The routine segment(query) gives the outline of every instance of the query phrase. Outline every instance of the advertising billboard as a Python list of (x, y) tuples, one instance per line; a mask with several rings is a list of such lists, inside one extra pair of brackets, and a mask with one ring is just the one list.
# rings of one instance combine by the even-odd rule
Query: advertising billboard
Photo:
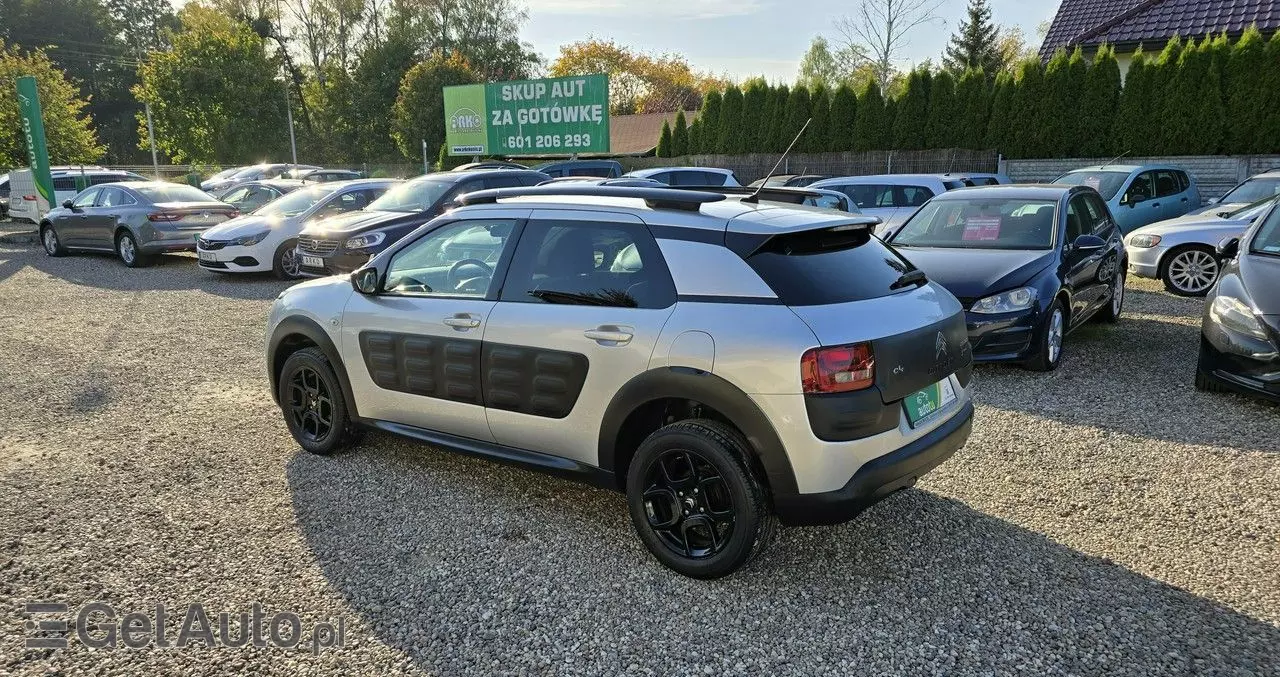
[(603, 74), (523, 81), (515, 81), (448, 87), (444, 88), (444, 103), (447, 153), (451, 155), (541, 155), (609, 153), (608, 78)]

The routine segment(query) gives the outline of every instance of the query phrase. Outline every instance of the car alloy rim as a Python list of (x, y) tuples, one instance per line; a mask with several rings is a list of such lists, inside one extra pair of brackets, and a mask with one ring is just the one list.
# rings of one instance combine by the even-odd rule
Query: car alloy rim
[(119, 246), (121, 258), (127, 263), (133, 262), (135, 254), (134, 244), (131, 238), (128, 235), (121, 237)]
[(1112, 309), (1113, 315), (1119, 315), (1122, 308), (1124, 293), (1124, 277), (1117, 274), (1115, 278), (1114, 285), (1112, 303)]
[(289, 383), (289, 396), (288, 409), (298, 433), (310, 442), (319, 442), (327, 438), (333, 428), (333, 405), (328, 387), (318, 371), (310, 367), (303, 366), (294, 372)]
[(735, 512), (731, 493), (725, 481), (715, 466), (697, 452), (681, 449), (673, 449), (661, 453), (647, 469), (642, 497), (648, 524), (664, 545), (675, 554), (694, 559), (710, 557), (720, 552), (727, 546), (735, 527)]
[(1063, 315), (1061, 309), (1055, 309), (1051, 317), (1047, 337), (1048, 357), (1050, 363), (1056, 363), (1060, 355), (1063, 336)]
[(46, 250), (51, 254), (56, 252), (57, 248), (57, 238), (52, 228), (46, 228), (43, 239)]
[(298, 275), (298, 257), (295, 249), (286, 249), (281, 256), (281, 266), (286, 275), (293, 276)]
[(1169, 264), (1169, 276), (1174, 285), (1184, 292), (1198, 293), (1208, 289), (1216, 280), (1219, 270), (1219, 265), (1215, 257), (1202, 250), (1188, 250), (1177, 255)]

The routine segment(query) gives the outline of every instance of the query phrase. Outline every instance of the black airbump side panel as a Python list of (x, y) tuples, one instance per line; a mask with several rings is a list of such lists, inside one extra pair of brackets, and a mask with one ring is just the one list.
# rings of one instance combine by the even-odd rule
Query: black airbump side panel
[(584, 384), (588, 369), (588, 359), (582, 354), (501, 344), (485, 343), (483, 351), (484, 389), (487, 407), (553, 418), (563, 418), (571, 412)]
[(362, 354), (372, 380), (381, 388), (423, 396), (477, 404), (482, 404), (480, 384), (480, 362), (481, 342), (477, 340), (447, 338), (386, 332), (362, 332), (359, 337)]

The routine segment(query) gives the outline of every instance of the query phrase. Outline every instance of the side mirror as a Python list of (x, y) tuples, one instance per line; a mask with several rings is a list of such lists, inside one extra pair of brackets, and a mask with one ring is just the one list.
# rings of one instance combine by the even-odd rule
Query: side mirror
[(374, 267), (365, 267), (358, 270), (351, 274), (351, 282), (354, 289), (361, 294), (370, 295), (378, 294), (379, 270)]
[(1235, 259), (1239, 253), (1239, 249), (1240, 241), (1239, 237), (1234, 236), (1230, 236), (1220, 241), (1216, 248), (1216, 252), (1219, 258), (1223, 260)]
[(74, 209), (72, 199), (67, 199), (62, 202), (61, 205), (63, 208), (70, 209)]
[(1106, 241), (1096, 235), (1088, 234), (1084, 234), (1077, 237), (1072, 245), (1073, 251), (1086, 252), (1091, 252), (1099, 250), (1106, 246)]

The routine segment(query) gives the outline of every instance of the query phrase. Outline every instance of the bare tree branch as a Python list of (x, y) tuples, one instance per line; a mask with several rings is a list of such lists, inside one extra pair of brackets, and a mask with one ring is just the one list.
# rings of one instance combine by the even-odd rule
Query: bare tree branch
[(843, 41), (843, 47), (852, 54), (858, 55), (872, 62), (876, 76), (882, 86), (890, 81), (894, 63), (899, 55), (909, 44), (907, 37), (912, 30), (924, 24), (942, 21), (937, 13), (944, 0), (861, 0), (853, 13), (837, 19), (835, 26)]

